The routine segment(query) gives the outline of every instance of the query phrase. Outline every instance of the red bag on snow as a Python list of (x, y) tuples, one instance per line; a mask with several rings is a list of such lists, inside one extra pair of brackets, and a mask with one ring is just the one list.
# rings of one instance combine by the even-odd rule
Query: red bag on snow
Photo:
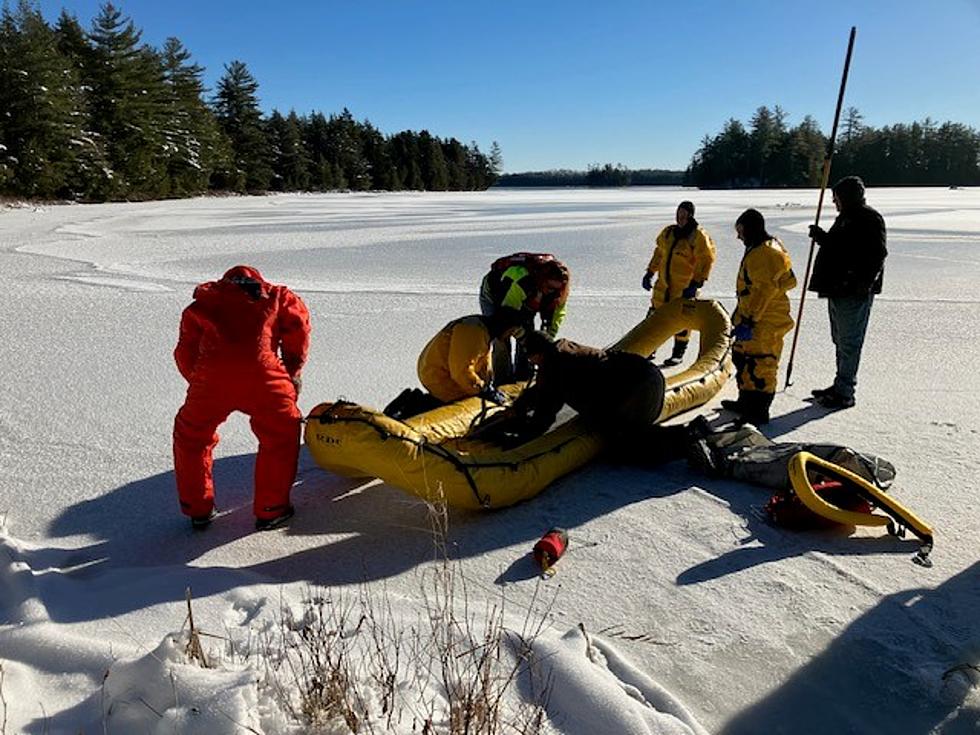
[[(764, 507), (767, 518), (775, 525), (796, 530), (810, 530), (835, 527), (842, 524), (819, 515), (808, 508), (791, 488), (773, 494)], [(871, 513), (872, 509), (870, 503), (841, 481), (825, 480), (813, 485), (815, 493), (830, 504), (842, 509), (856, 512)]]

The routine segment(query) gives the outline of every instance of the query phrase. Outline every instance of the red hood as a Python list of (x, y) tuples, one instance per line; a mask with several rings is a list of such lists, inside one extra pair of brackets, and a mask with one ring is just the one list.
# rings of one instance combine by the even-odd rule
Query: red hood
[(203, 283), (196, 288), (194, 294), (194, 299), (204, 298), (231, 290), (248, 292), (251, 284), (256, 285), (260, 299), (268, 296), (271, 290), (271, 285), (265, 280), (257, 269), (247, 265), (236, 265), (227, 271), (220, 280)]
[(223, 275), (222, 280), (227, 281), (233, 281), (237, 278), (245, 278), (267, 285), (261, 274), (256, 268), (246, 265), (236, 265), (230, 269)]

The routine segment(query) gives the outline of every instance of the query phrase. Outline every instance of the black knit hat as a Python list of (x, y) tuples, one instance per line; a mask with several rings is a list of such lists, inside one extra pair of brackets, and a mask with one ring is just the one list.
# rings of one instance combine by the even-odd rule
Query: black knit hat
[(695, 206), (692, 202), (688, 200), (684, 200), (678, 205), (677, 209), (685, 209), (689, 214), (692, 218), (695, 214)]
[(833, 193), (836, 195), (838, 202), (844, 205), (864, 203), (865, 195), (865, 185), (861, 178), (857, 176), (846, 176), (838, 181), (833, 187)]

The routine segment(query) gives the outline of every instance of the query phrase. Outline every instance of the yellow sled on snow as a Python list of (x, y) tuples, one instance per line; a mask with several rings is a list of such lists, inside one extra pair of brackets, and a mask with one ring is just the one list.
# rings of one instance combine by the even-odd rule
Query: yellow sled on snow
[[(402, 421), (358, 404), (342, 402), (320, 404), (311, 411), (305, 429), (305, 444), (316, 462), (326, 470), (353, 477), (377, 477), (390, 484), (429, 501), (441, 501), (451, 506), (472, 509), (501, 508), (535, 496), (555, 480), (579, 468), (599, 454), (603, 446), (601, 437), (576, 417), (521, 446), (505, 449), (465, 436), (474, 420), (487, 408), (479, 398), (467, 398)], [(689, 368), (667, 379), (664, 404), (658, 422), (706, 403), (719, 392), (732, 373), (728, 314), (716, 301), (679, 299), (666, 304), (634, 328), (613, 347), (647, 356), (678, 332), (688, 329), (700, 332), (699, 356)], [(502, 387), (513, 398), (519, 393), (521, 385)]]
[[(807, 452), (800, 452), (791, 458), (788, 469), (793, 490), (806, 507), (811, 511), (825, 518), (844, 525), (885, 527), (892, 535), (903, 536), (907, 528), (921, 540), (922, 544), (914, 561), (929, 566), (928, 556), (933, 546), (933, 528), (898, 501), (867, 480), (848, 470)], [(834, 480), (842, 483), (870, 504), (872, 512), (868, 513), (844, 509), (830, 503), (814, 490), (815, 478)], [(876, 508), (883, 513), (875, 513)]]

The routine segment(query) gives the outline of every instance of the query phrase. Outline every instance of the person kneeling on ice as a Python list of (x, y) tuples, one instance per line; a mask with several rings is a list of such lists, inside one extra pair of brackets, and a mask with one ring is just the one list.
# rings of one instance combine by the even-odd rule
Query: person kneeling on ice
[(664, 403), (665, 382), (662, 372), (646, 358), (632, 353), (594, 348), (563, 339), (555, 341), (545, 332), (537, 331), (526, 334), (522, 344), (530, 361), (537, 366), (535, 380), (508, 409), (487, 421), (485, 427), (477, 427), (475, 435), (482, 439), (507, 445), (521, 444), (547, 431), (565, 403), (576, 410), (592, 428), (609, 435), (625, 434), (650, 424), (658, 418)]
[(492, 340), (511, 337), (519, 331), (523, 316), (517, 309), (501, 308), (489, 316), (477, 315), (464, 316), (449, 323), (427, 343), (418, 360), (417, 369), (420, 382), (437, 400), (446, 403), (469, 397), (479, 396), (498, 404), (506, 402), (506, 396), (495, 388), (492, 378), (491, 361)]
[(191, 517), (193, 528), (206, 528), (215, 517), (211, 454), (218, 441), (217, 427), (235, 410), (247, 414), (259, 443), (255, 466), (254, 511), (258, 531), (273, 528), (294, 515), (288, 498), (296, 473), (300, 441), (301, 415), (297, 402), (301, 371), (308, 355), (310, 327), (308, 311), (302, 300), (287, 287), (266, 282), (255, 268), (242, 265), (231, 268), (220, 280), (202, 283), (194, 291), (194, 302), (184, 310), (174, 357), (180, 373), (189, 383), (185, 401), (176, 416), (173, 437), (175, 475), (182, 513)]

